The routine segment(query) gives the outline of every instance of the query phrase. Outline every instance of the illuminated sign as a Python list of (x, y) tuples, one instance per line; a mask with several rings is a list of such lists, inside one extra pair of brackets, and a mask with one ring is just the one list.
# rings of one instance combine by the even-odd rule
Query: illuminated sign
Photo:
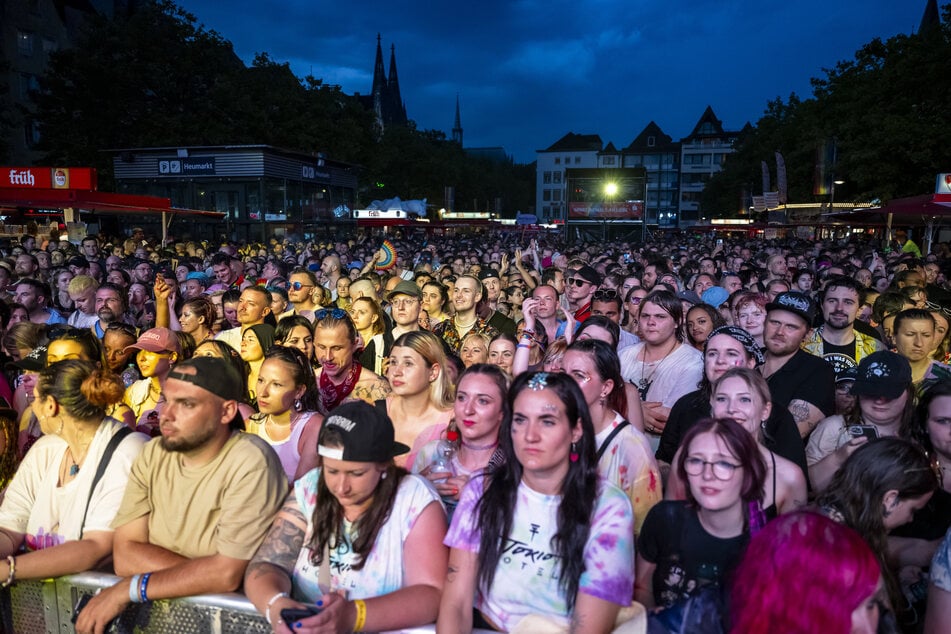
[(636, 201), (632, 202), (591, 203), (581, 202), (569, 202), (569, 218), (574, 219), (640, 219), (643, 213), (643, 202)]
[(93, 191), (97, 189), (97, 179), (96, 170), (91, 168), (47, 167), (0, 167), (0, 186), (29, 189), (72, 189)]

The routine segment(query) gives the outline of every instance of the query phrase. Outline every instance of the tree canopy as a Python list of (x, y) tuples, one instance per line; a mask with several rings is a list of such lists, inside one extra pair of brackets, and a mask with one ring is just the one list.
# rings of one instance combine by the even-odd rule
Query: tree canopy
[(414, 125), (390, 127), (380, 135), (371, 112), (353, 97), (315, 77), (297, 78), (287, 63), (278, 63), (266, 53), (258, 53), (249, 67), (242, 62), (224, 37), (198, 23), (195, 17), (168, 0), (145, 3), (127, 16), (93, 18), (74, 47), (51, 54), (49, 69), (34, 100), (42, 139), (39, 148), (47, 162), (97, 167), (103, 184), (112, 180), (111, 154), (103, 151), (116, 148), (240, 144), (266, 144), (307, 153), (325, 153), (328, 157), (362, 166), (360, 202), (380, 197), (426, 198), (441, 204), (445, 186), (456, 187), (458, 202), (504, 198), (504, 208), (511, 211), (531, 204), (533, 178), (509, 163), (492, 165), (470, 158), (441, 132), (417, 130)]
[(935, 174), (951, 169), (948, 159), (951, 135), (951, 4), (943, 8), (943, 22), (914, 35), (897, 35), (885, 41), (875, 39), (858, 50), (852, 60), (840, 62), (830, 69), (823, 69), (823, 77), (812, 79), (813, 97), (803, 100), (794, 94), (768, 102), (763, 118), (737, 142), (737, 151), (729, 157), (723, 171), (710, 180), (701, 201), (708, 216), (733, 216), (738, 210), (741, 192), (761, 193), (761, 161), (766, 161), (775, 173), (774, 152), (782, 152), (787, 167), (790, 202), (819, 202), (829, 199), (812, 195), (817, 148), (822, 142), (834, 139), (837, 149), (836, 179), (846, 181), (836, 189), (836, 200), (868, 201), (914, 195), (933, 191)]

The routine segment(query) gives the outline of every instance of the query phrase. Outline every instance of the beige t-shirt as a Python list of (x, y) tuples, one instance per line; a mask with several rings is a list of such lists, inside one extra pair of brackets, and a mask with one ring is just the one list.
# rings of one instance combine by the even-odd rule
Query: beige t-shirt
[(249, 561), (264, 538), (274, 516), (280, 508), (288, 492), (288, 482), (277, 456), (264, 440), (251, 434), (235, 432), (212, 462), (191, 469), (182, 465), (182, 454), (164, 450), (158, 438), (150, 442), (132, 466), (126, 491), (113, 524), (117, 527), (149, 514), (149, 542), (188, 558), (196, 558), (218, 554)]

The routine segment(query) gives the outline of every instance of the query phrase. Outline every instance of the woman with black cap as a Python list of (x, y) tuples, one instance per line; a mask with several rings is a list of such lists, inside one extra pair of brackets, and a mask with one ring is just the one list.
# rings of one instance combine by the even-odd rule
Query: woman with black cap
[[(395, 442), (393, 424), (383, 411), (359, 400), (341, 405), (329, 413), (320, 432), (317, 449), (323, 464), (298, 480), (273, 524), (270, 533), (247, 568), (244, 588), (248, 597), (264, 615), (275, 632), (283, 634), (304, 626), (334, 632), (398, 630), (435, 622), (449, 553), (442, 544), (447, 528), (445, 512), (436, 493), (421, 478), (398, 467), (392, 459), (409, 451), (408, 446)], [(313, 615), (283, 618), (282, 610), (311, 608)]]

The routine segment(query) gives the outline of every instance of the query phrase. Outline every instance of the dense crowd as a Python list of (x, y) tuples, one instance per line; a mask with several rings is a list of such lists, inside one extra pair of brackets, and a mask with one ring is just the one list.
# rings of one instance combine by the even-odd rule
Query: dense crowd
[(865, 235), (846, 241), (681, 237), (646, 243), (564, 244), (560, 239), (512, 231), (441, 237), (432, 243), (397, 234), (307, 242), (272, 239), (266, 244), (175, 242), (159, 245), (134, 228), (128, 237), (87, 236), (78, 243), (31, 235), (0, 246), (0, 328), (5, 371), (0, 377), (0, 487), (0, 585), (97, 569), (122, 577), (81, 608), (76, 631), (101, 633), (133, 603), (242, 590), (276, 632), (389, 631), (435, 623), (436, 631), (584, 632), (944, 632), (951, 628), (951, 288), (951, 250), (943, 243), (924, 255), (902, 230), (888, 242)]

